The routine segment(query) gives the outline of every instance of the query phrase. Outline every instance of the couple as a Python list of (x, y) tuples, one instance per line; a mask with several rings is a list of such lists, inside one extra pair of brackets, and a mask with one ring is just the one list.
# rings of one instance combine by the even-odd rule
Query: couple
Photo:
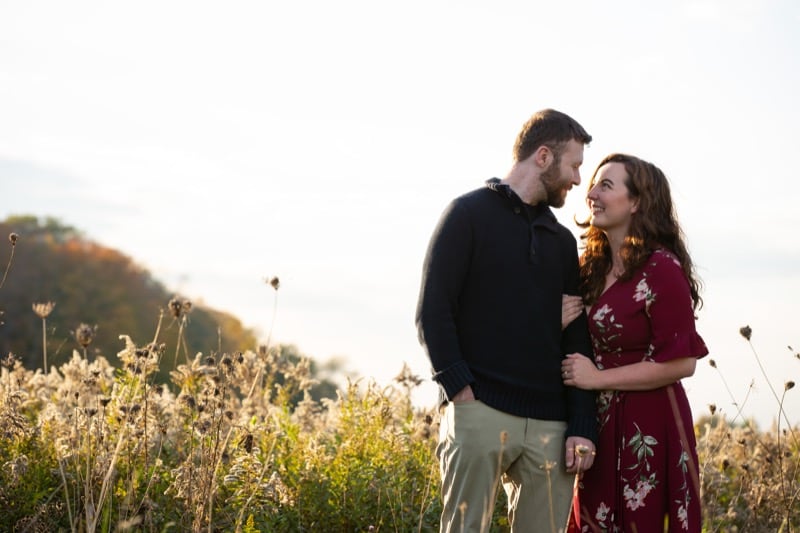
[[(446, 209), (433, 234), (425, 261), (416, 319), (421, 342), (429, 356), (444, 402), (437, 453), (441, 472), (443, 507), (441, 532), (488, 532), (499, 485), (506, 491), (512, 532), (569, 531), (665, 531), (699, 532), (701, 521), (697, 456), (690, 407), (679, 379), (693, 375), (697, 359), (708, 352), (695, 327), (694, 311), (700, 304), (699, 285), (673, 209), (668, 180), (656, 166), (632, 156), (613, 153), (600, 162), (590, 181), (586, 200), (591, 213), (583, 227), (581, 258), (573, 234), (557, 221), (549, 207), (561, 207), (571, 186), (579, 184), (584, 147), (592, 138), (578, 122), (563, 113), (549, 109), (536, 112), (521, 129), (513, 149), (514, 164), (504, 179), (490, 179), (485, 187), (456, 198)], [(572, 497), (576, 474), (580, 480), (577, 499)]]

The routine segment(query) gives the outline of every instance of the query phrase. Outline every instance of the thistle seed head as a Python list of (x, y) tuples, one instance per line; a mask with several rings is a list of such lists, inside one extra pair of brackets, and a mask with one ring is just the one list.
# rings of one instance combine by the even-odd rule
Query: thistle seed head
[(184, 314), (190, 313), (192, 307), (192, 303), (188, 300), (182, 299), (176, 296), (170, 299), (167, 306), (171, 314), (175, 318), (180, 318)]
[(752, 330), (748, 324), (747, 326), (741, 327), (739, 330), (740, 335), (749, 341), (751, 340)]
[(17, 357), (11, 352), (9, 352), (6, 357), (0, 360), (0, 365), (10, 370), (13, 369), (17, 361)]
[(88, 347), (91, 343), (95, 335), (96, 327), (89, 326), (89, 325), (82, 322), (75, 331), (75, 337), (78, 343), (84, 348)]
[(18, 234), (13, 232), (9, 234), (9, 240), (12, 246), (15, 246), (18, 239)]

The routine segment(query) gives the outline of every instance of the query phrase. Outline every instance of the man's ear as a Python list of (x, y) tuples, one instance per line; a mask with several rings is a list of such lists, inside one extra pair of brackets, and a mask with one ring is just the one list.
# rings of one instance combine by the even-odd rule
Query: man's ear
[(543, 170), (547, 169), (554, 159), (554, 156), (550, 148), (544, 145), (540, 145), (536, 150), (533, 155), (534, 162)]

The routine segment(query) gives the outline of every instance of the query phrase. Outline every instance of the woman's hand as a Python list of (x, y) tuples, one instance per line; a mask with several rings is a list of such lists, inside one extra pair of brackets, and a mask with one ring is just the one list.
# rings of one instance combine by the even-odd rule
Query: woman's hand
[(581, 298), (582, 297), (564, 294), (562, 296), (562, 331), (575, 319), (579, 316), (583, 309), (583, 303)]
[(592, 390), (604, 388), (600, 382), (602, 371), (597, 368), (592, 360), (585, 356), (579, 353), (574, 353), (566, 356), (561, 365), (562, 377), (564, 384), (586, 390)]

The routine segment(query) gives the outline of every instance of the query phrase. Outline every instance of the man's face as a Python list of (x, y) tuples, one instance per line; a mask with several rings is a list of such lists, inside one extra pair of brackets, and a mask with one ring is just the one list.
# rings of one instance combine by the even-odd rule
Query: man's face
[(541, 179), (546, 191), (548, 205), (558, 208), (564, 205), (567, 193), (573, 186), (581, 184), (579, 169), (583, 161), (584, 144), (570, 139), (560, 154), (554, 154), (555, 158), (548, 168), (541, 173)]

